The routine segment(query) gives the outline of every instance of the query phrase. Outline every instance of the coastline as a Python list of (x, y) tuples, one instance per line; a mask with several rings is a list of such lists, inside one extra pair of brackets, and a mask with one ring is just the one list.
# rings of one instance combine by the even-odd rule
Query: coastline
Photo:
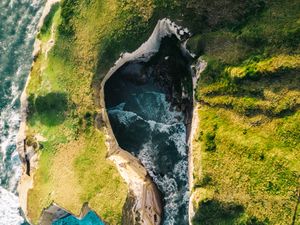
[(195, 64), (195, 74), (193, 74), (193, 108), (191, 126), (191, 133), (188, 141), (189, 151), (189, 155), (188, 153), (189, 159), (188, 158), (189, 164), (189, 172), (188, 170), (189, 182), (190, 195), (189, 204), (189, 224), (192, 225), (192, 219), (195, 214), (194, 209), (193, 203), (194, 197), (194, 192), (192, 191), (194, 184), (194, 162), (193, 151), (195, 147), (194, 146), (194, 140), (195, 142), (199, 121), (198, 108), (199, 110), (200, 104), (196, 101), (195, 97), (195, 93), (194, 91), (195, 89), (197, 84), (197, 80), (198, 80), (201, 74), (205, 69), (207, 65), (207, 62), (205, 61), (200, 57)]
[[(26, 173), (26, 154), (25, 150), (26, 132), (26, 121), (28, 108), (28, 104), (26, 90), (29, 84), (31, 71), (30, 71), (27, 78), (24, 88), (20, 97), (20, 126), (17, 137), (17, 149), (22, 165), (21, 164), (22, 169), (22, 173), (20, 179), (19, 177), (19, 182), (17, 190), (19, 197), (20, 206), (24, 214), (27, 221), (30, 222), (27, 216), (27, 196), (28, 192), (33, 186), (33, 176), (28, 176)], [(42, 26), (44, 22), (45, 17), (49, 14), (52, 6), (61, 0), (47, 0), (45, 5), (37, 27), (37, 34)], [(35, 39), (32, 56), (34, 57), (38, 54), (41, 49), (41, 43), (36, 37)], [(30, 164), (35, 168), (37, 167), (38, 159), (38, 155), (34, 154), (29, 161), (33, 162)], [(35, 62), (33, 60), (31, 67), (32, 68)]]
[[(149, 193), (159, 193), (140, 161), (120, 149), (109, 129), (105, 107), (100, 108), (100, 84), (115, 60), (125, 48), (133, 51), (148, 38), (161, 15), (168, 15), (175, 21), (191, 28), (194, 36), (184, 42), (190, 51), (203, 55), (209, 64), (200, 77), (201, 64), (195, 56), (192, 67), (194, 91), (189, 92), (189, 114), (186, 121), (188, 125), (186, 167), (182, 171), (190, 192), (186, 196), (187, 209), (184, 214), (190, 225), (207, 221), (214, 223), (250, 223), (279, 222), (284, 224), (290, 221), (296, 223), (299, 219), (297, 213), (299, 202), (298, 184), (297, 131), (299, 114), (297, 97), (299, 93), (297, 76), (300, 68), (283, 69), (297, 62), (298, 49), (295, 24), (297, 20), (297, 1), (285, 2), (235, 2), (204, 5), (194, 1), (159, 4), (140, 1), (127, 2), (125, 7), (114, 1), (108, 2), (90, 1), (86, 4), (76, 4), (71, 1), (69, 6), (51, 7), (50, 14), (44, 13), (43, 22), (39, 24), (43, 31), (34, 39), (36, 28), (47, 0), (38, 1), (39, 9), (31, 23), (30, 41), (25, 58), (27, 70), (31, 63), (30, 54), (34, 57), (30, 75), (22, 73), (22, 90), (18, 90), (18, 112), (6, 114), (17, 118), (14, 140), (18, 131), (17, 150), (20, 158), (14, 168), (19, 169), (14, 181), (18, 184), (19, 200), (32, 224), (40, 224), (46, 211), (55, 216), (61, 210), (80, 216), (81, 208), (87, 201), (109, 224), (134, 224), (131, 220), (126, 223), (121, 219), (140, 215), (142, 200), (136, 211), (131, 208), (137, 204), (136, 195), (145, 196)], [(67, 104), (74, 105), (75, 116), (71, 107), (61, 112), (63, 116), (56, 121), (49, 116), (36, 111), (36, 98), (55, 92), (63, 92), (68, 98)], [(57, 26), (65, 18), (59, 14), (64, 10), (70, 12), (70, 36), (55, 33)], [(90, 167), (78, 161), (78, 167), (73, 168), (77, 158), (93, 160)], [(148, 55), (141, 54), (139, 60), (147, 60)], [(53, 126), (45, 123), (44, 119), (57, 123)], [(153, 48), (157, 49), (157, 39), (153, 38)], [(151, 195), (150, 199), (153, 203), (159, 196)], [(23, 17), (22, 11), (15, 10), (15, 14)], [(242, 71), (242, 77), (235, 78), (238, 71)], [(268, 41), (259, 42), (257, 48), (255, 39)], [(94, 131), (88, 137), (86, 129)], [(96, 186), (108, 187), (99, 191)], [(202, 20), (208, 10), (210, 16)], [(149, 180), (154, 189), (145, 184)], [(121, 54), (120, 61), (128, 53)], [(92, 155), (90, 148), (96, 149)], [(257, 71), (258, 65), (264, 67)], [(50, 38), (51, 27), (54, 31)], [(194, 83), (199, 78), (198, 86)], [(54, 115), (59, 110), (53, 109)], [(87, 192), (84, 198), (78, 199)], [(19, 103), (21, 97), (21, 109)]]

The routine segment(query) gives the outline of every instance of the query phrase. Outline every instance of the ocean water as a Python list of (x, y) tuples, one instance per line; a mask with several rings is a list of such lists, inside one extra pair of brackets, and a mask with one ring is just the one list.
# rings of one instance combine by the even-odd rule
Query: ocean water
[(136, 72), (141, 67), (143, 72), (153, 70), (139, 64), (132, 63), (122, 68), (109, 79), (105, 85), (105, 99), (108, 114), (113, 131), (120, 146), (140, 159), (143, 164), (163, 195), (164, 211), (163, 225), (183, 225), (188, 224), (188, 202), (189, 198), (188, 181), (188, 159), (186, 139), (186, 128), (184, 122), (184, 114), (176, 110), (167, 99), (166, 95), (156, 84), (152, 78), (148, 78), (147, 82), (136, 82), (141, 80), (132, 79), (133, 74), (137, 76)]
[(109, 117), (115, 134), (120, 146), (129, 151), (139, 158), (162, 193), (164, 198), (164, 225), (182, 225), (187, 224), (188, 186), (188, 178), (187, 173), (188, 167), (187, 156), (186, 133), (186, 128), (183, 122), (183, 117), (182, 113), (170, 110), (171, 106), (169, 102), (167, 102), (165, 94), (158, 92), (146, 92), (133, 94), (131, 99), (116, 106), (108, 109)]
[(20, 105), (19, 98), (22, 91), (31, 66), (33, 46), (37, 24), (41, 15), (43, 6), (45, 2), (44, 0), (1, 0), (0, 3), (0, 225), (17, 225), (22, 224), (24, 220), (20, 212), (16, 190), (18, 179), (20, 175), (20, 163), (16, 149), (16, 136), (18, 131), (20, 120), (19, 109)]

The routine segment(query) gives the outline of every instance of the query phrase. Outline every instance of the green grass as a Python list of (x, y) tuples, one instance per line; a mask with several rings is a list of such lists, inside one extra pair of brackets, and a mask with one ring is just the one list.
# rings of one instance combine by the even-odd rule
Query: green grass
[(57, 20), (59, 13), (56, 12), (58, 11), (60, 6), (59, 3), (55, 3), (51, 8), (49, 14), (45, 17), (44, 22), (37, 36), (41, 40), (49, 38), (51, 34), (51, 32), (53, 21)]
[(239, 67), (229, 67), (225, 69), (227, 73), (228, 73), (230, 78), (235, 79), (244, 79), (242, 78), (258, 79), (264, 76), (272, 75), (276, 75), (289, 72), (289, 71), (297, 69), (299, 70), (300, 68), (300, 55), (288, 56), (290, 55), (279, 55), (269, 59), (256, 62), (248, 62), (245, 66)]
[[(203, 150), (201, 154), (202, 169), (194, 173), (195, 181), (195, 192), (211, 191), (213, 194), (195, 204), (200, 207), (194, 220), (194, 224), (245, 224), (241, 221), (245, 218), (255, 218), (265, 224), (291, 224), (294, 211), (297, 201), (297, 190), (299, 186), (299, 170), (300, 166), (298, 153), (300, 136), (298, 131), (300, 126), (299, 120), (300, 113), (298, 112), (290, 116), (267, 121), (260, 125), (255, 124), (262, 118), (249, 118), (240, 116), (233, 112), (225, 109), (215, 109), (203, 105), (199, 111), (199, 115), (201, 119), (199, 144)], [(214, 210), (211, 209), (216, 206), (205, 205), (208, 201), (218, 202), (220, 208), (228, 204), (239, 205), (242, 209), (235, 218), (231, 218), (228, 223), (226, 216), (218, 218), (214, 218)], [(211, 144), (201, 140), (215, 128), (215, 137), (216, 149), (213, 151), (205, 151)], [(203, 222), (203, 218), (213, 219), (220, 222), (215, 222), (207, 223)], [(213, 211), (209, 214), (203, 214), (202, 210), (211, 210)], [(200, 163), (196, 157), (194, 163)], [(199, 152), (199, 148), (193, 150)]]
[(194, 205), (196, 214), (193, 220), (193, 224), (299, 224), (299, 212), (295, 211), (298, 203), (300, 182), (299, 145), (300, 141), (299, 130), (300, 81), (299, 70), (299, 20), (300, 4), (296, 1), (285, 2), (280, 0), (275, 1), (265, 1), (264, 7), (254, 16), (250, 16), (237, 26), (228, 25), (194, 36), (188, 45), (198, 53), (203, 54), (208, 63), (206, 70), (201, 74), (196, 91), (196, 97), (201, 103), (199, 111), (200, 122), (199, 127), (199, 134), (195, 141), (194, 156), (194, 176), (195, 182), (193, 191), (195, 196)]
[[(77, 52), (78, 42), (91, 46), (95, 44), (96, 38), (87, 34), (79, 39), (66, 40), (64, 35), (57, 32), (62, 20), (60, 14), (62, 10), (55, 7), (56, 11), (51, 10), (51, 16), (47, 18), (46, 22), (38, 36), (42, 41), (41, 51), (35, 61), (31, 74), (31, 79), (26, 91), (29, 96), (29, 114), (27, 132), (27, 136), (33, 138), (32, 145), (36, 142), (35, 137), (38, 133), (44, 140), (40, 141), (38, 150), (39, 158), (38, 168), (34, 173), (34, 188), (29, 191), (28, 198), (28, 216), (35, 225), (41, 214), (42, 210), (54, 202), (78, 216), (84, 203), (88, 202), (90, 207), (105, 221), (111, 224), (119, 224), (122, 217), (122, 210), (127, 194), (127, 187), (123, 180), (120, 176), (113, 163), (106, 159), (107, 150), (104, 141), (103, 131), (97, 130), (94, 126), (94, 116), (97, 112), (93, 99), (93, 89), (91, 89), (93, 76), (97, 62), (94, 57), (98, 49)], [(51, 30), (54, 30), (56, 42), (54, 47), (45, 55), (51, 35)], [(96, 8), (88, 13), (96, 13), (93, 18), (98, 21), (102, 21)], [(107, 2), (105, 7), (110, 7), (114, 10), (114, 5)], [(88, 62), (94, 61), (92, 66), (86, 66)], [(77, 57), (84, 57), (85, 60), (78, 61)], [(85, 52), (89, 55), (82, 56)], [(88, 38), (94, 38), (93, 42)], [(82, 22), (82, 26), (87, 25)], [(94, 25), (93, 21), (89, 22)]]

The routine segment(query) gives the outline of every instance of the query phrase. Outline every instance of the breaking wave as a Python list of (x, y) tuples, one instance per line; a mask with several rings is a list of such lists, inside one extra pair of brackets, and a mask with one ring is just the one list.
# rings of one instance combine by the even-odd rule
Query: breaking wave
[(186, 128), (183, 122), (184, 115), (180, 112), (175, 111), (167, 101), (164, 93), (154, 92), (148, 92), (133, 94), (127, 101), (110, 108), (108, 110), (110, 121), (117, 139), (121, 147), (130, 151), (139, 158), (162, 193), (164, 198), (164, 225), (187, 224), (187, 208), (189, 196), (188, 189), (188, 178), (187, 174), (188, 168), (188, 164), (186, 138)]
[(0, 224), (3, 225), (18, 225), (23, 223), (24, 219), (20, 216), (19, 207), (18, 197), (17, 196), (1, 187), (0, 188)]
[(16, 149), (16, 138), (19, 127), (20, 119), (19, 109), (20, 105), (19, 98), (24, 87), (25, 82), (30, 69), (32, 58), (31, 54), (33, 49), (33, 45), (36, 29), (42, 10), (44, 0), (24, 0), (20, 1), (8, 0), (1, 0), (0, 3), (0, 91), (0, 225), (15, 225), (23, 223), (24, 219), (20, 215), (18, 200), (16, 190), (17, 184), (20, 174), (20, 163)]

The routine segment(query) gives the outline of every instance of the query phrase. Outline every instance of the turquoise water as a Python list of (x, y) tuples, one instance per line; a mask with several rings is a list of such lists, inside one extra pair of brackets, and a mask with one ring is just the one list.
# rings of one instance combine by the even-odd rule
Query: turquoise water
[(91, 211), (81, 220), (79, 220), (71, 215), (59, 220), (52, 223), (52, 225), (104, 225), (104, 223), (99, 219), (95, 213)]

